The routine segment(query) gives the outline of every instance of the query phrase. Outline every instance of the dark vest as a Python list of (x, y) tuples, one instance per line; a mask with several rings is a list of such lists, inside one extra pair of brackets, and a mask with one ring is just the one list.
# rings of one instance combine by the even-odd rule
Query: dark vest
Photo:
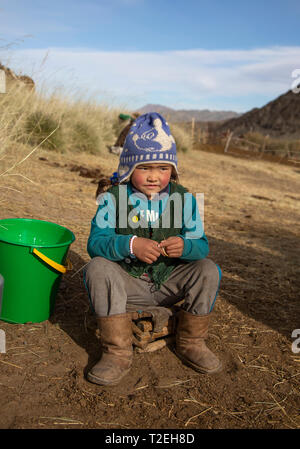
[[(173, 193), (177, 193), (181, 198), (182, 212), (184, 204), (184, 194), (188, 190), (182, 186), (175, 183), (171, 182), (169, 196), (165, 209), (154, 223), (149, 223), (149, 227), (146, 222), (141, 216), (134, 216), (137, 222), (145, 225), (133, 228), (127, 223), (127, 228), (119, 228), (119, 190), (117, 185), (112, 187), (107, 191), (114, 195), (116, 203), (116, 233), (125, 235), (132, 234), (159, 242), (166, 239), (171, 236), (181, 235), (182, 227), (175, 227), (174, 214), (174, 202), (170, 201), (170, 197)], [(143, 273), (147, 273), (157, 289), (166, 281), (175, 267), (179, 264), (186, 262), (178, 258), (169, 258), (161, 255), (156, 261), (151, 264), (135, 259), (128, 258), (118, 262), (124, 270), (134, 277), (139, 278)], [(170, 207), (170, 226), (166, 227), (162, 227), (164, 220), (162, 220)], [(127, 212), (130, 220), (135, 213), (131, 213), (136, 205), (127, 204)], [(127, 200), (128, 202), (129, 188), (127, 185)]]

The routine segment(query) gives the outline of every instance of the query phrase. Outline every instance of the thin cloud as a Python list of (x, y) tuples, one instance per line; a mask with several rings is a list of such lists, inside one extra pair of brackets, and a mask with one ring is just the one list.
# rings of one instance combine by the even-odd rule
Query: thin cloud
[[(293, 70), (300, 67), (300, 47), (277, 47), (246, 50), (198, 50), (151, 52), (114, 52), (92, 51), (88, 49), (53, 48), (48, 50), (49, 54), (43, 70), (49, 73), (55, 73), (55, 81), (67, 84), (71, 73), (75, 82), (80, 86), (108, 92), (119, 99), (121, 103), (133, 99), (132, 103), (136, 103), (140, 98), (139, 106), (146, 102), (158, 102), (159, 98), (169, 99), (168, 106), (173, 106), (179, 102), (187, 108), (198, 104), (198, 108), (212, 108), (212, 104), (219, 105), (221, 96), (225, 103), (227, 98), (228, 109), (235, 103), (244, 110), (252, 108), (255, 95), (258, 100), (269, 96), (270, 100), (291, 88)], [(28, 49), (14, 51), (14, 65), (18, 65), (24, 71), (31, 71), (30, 63), (37, 66), (44, 59), (47, 49)], [(43, 77), (43, 73), (34, 73), (35, 80)], [(245, 101), (242, 107), (243, 96)]]

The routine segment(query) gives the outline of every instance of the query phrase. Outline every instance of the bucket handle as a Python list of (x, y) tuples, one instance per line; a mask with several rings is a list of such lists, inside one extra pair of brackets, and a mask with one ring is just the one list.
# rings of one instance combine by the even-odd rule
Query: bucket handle
[(67, 257), (66, 263), (67, 261), (67, 266), (66, 266), (59, 264), (46, 256), (35, 248), (31, 248), (31, 252), (38, 256), (38, 257), (50, 266), (56, 270), (64, 274), (65, 274), (67, 270), (72, 270), (73, 267), (72, 264), (68, 258)]

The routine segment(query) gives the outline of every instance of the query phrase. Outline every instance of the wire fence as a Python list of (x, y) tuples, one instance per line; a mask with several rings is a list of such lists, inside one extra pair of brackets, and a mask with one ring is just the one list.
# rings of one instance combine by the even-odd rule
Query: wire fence
[(300, 163), (300, 139), (280, 138), (262, 134), (258, 132), (248, 132), (242, 135), (237, 134), (232, 131), (228, 131), (222, 135), (215, 133), (213, 128), (210, 127), (209, 123), (194, 123), (193, 120), (190, 124), (185, 124), (185, 128), (190, 130), (193, 148), (201, 148), (202, 145), (214, 145), (223, 148), (224, 153), (229, 153), (235, 150), (256, 155), (256, 157), (271, 156), (291, 161), (296, 163)]
[[(262, 155), (267, 154), (277, 156), (300, 163), (300, 139), (292, 140), (286, 140), (271, 138), (267, 136), (258, 135), (258, 133), (253, 133), (253, 140), (255, 137), (257, 141), (251, 140), (252, 135), (249, 132), (249, 137), (245, 137), (235, 136), (233, 132), (230, 132), (224, 137), (218, 139), (220, 144), (224, 146), (224, 153), (228, 152), (230, 148), (238, 148), (239, 150), (257, 153), (262, 156)], [(216, 140), (212, 136), (209, 140)]]

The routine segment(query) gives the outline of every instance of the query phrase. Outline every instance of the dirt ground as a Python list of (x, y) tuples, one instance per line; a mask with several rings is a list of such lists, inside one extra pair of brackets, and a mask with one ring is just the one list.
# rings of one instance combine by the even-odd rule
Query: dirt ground
[[(84, 375), (100, 356), (95, 320), (90, 311), (87, 296), (82, 280), (82, 268), (89, 261), (86, 246), (91, 220), (96, 210), (95, 198), (96, 182), (100, 173), (109, 175), (117, 169), (118, 158), (114, 155), (92, 156), (76, 154), (58, 154), (39, 150), (19, 166), (0, 178), (0, 218), (22, 217), (52, 221), (73, 230), (76, 238), (69, 253), (74, 269), (63, 277), (54, 313), (48, 321), (40, 323), (12, 324), (0, 321), (0, 328), (6, 332), (6, 353), (0, 354), (0, 390), (1, 398), (0, 429), (25, 429), (81, 428), (90, 429), (283, 429), (300, 427), (300, 354), (292, 350), (292, 331), (300, 328), (300, 271), (299, 243), (300, 231), (300, 164), (291, 166), (265, 161), (199, 151), (179, 154), (180, 181), (191, 191), (205, 193), (205, 231), (210, 243), (210, 257), (222, 268), (223, 276), (220, 291), (213, 311), (208, 346), (218, 354), (225, 366), (222, 372), (211, 376), (198, 374), (180, 362), (170, 346), (152, 353), (135, 353), (132, 369), (121, 384), (113, 387), (101, 387), (87, 382)], [(14, 162), (7, 157), (0, 161), (1, 173)], [(94, 178), (87, 178), (88, 170), (92, 170)], [(16, 161), (22, 156), (15, 154)]]

